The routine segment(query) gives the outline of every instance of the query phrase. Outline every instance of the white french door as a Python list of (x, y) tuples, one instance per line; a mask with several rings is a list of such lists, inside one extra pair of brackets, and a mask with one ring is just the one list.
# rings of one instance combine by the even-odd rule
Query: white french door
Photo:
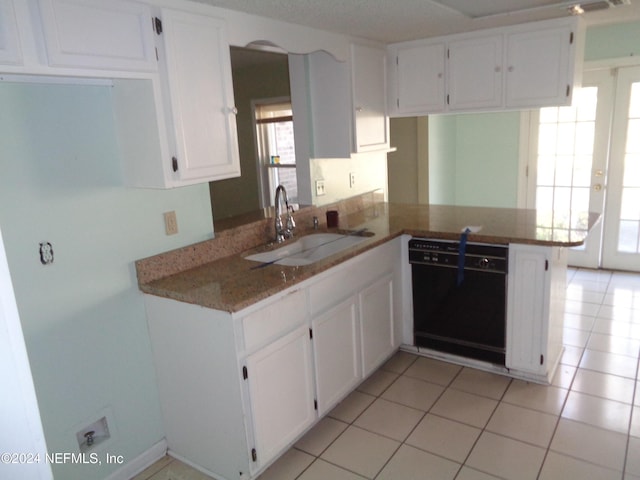
[(610, 159), (607, 201), (604, 219), (604, 245), (602, 257), (602, 267), (607, 268), (640, 271), (640, 67), (618, 69), (614, 113), (612, 125)]
[(552, 222), (556, 236), (561, 229), (586, 227), (586, 212), (600, 213), (603, 219), (591, 232), (583, 246), (569, 249), (569, 264), (580, 267), (640, 270), (640, 66), (585, 72), (581, 89), (575, 91), (573, 106), (548, 108), (532, 113), (530, 135), (531, 150), (529, 168), (527, 206), (552, 217), (543, 220)]

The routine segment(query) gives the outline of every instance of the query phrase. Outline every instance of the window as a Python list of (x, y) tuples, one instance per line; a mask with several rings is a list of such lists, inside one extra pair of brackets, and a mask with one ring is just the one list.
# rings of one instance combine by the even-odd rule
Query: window
[(266, 101), (255, 104), (255, 117), (258, 161), (264, 206), (273, 205), (275, 191), (278, 185), (282, 184), (287, 192), (289, 203), (298, 203), (295, 148), (292, 111), (290, 100)]

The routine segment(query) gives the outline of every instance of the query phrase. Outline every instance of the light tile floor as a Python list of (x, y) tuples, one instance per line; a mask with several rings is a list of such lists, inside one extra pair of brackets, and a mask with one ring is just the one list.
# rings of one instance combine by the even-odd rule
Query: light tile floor
[[(323, 419), (262, 475), (259, 480), (381, 480), (446, 479), (469, 480), (512, 479), (566, 480), (581, 479), (640, 480), (640, 390), (638, 386), (638, 361), (640, 350), (640, 275), (613, 272), (569, 269), (564, 339), (565, 353), (552, 385), (543, 386), (399, 352)], [(209, 478), (168, 457), (138, 476), (134, 480), (204, 480)]]

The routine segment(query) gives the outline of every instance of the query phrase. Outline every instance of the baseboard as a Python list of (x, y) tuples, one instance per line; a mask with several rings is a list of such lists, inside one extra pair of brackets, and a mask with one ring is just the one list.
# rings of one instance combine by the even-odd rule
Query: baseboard
[(124, 465), (119, 469), (108, 476), (105, 480), (129, 480), (136, 475), (141, 472), (166, 455), (168, 446), (165, 438), (164, 437), (161, 441), (152, 446), (152, 447)]

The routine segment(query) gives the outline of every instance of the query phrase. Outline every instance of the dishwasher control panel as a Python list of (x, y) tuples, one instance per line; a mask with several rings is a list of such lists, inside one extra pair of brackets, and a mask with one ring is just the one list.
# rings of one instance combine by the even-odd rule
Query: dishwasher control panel
[(467, 243), (461, 251), (460, 242), (442, 240), (422, 239), (414, 238), (409, 241), (409, 263), (416, 264), (431, 265), (445, 267), (458, 268), (460, 254), (464, 255), (464, 268), (499, 273), (506, 273), (508, 260), (508, 245), (492, 245), (473, 243)]

